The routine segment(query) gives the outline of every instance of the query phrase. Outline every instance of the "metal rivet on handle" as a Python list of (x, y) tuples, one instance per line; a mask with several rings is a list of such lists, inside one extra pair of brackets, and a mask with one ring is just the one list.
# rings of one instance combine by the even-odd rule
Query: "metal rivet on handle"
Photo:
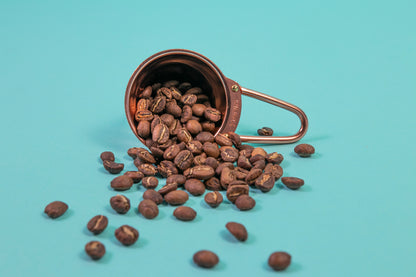
[(232, 91), (234, 92), (238, 92), (239, 91), (239, 87), (237, 85), (233, 85), (232, 87)]

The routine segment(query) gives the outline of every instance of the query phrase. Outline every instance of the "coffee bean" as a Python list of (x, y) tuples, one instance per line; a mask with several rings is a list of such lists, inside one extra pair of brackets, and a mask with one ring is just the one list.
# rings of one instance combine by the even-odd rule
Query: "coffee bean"
[(260, 160), (253, 162), (253, 168), (257, 168), (263, 170), (265, 168), (266, 164), (266, 163), (265, 159), (260, 159)]
[(85, 246), (85, 251), (90, 258), (94, 260), (98, 260), (102, 258), (105, 254), (106, 250), (105, 251), (105, 247), (101, 242), (97, 241), (89, 241)]
[(192, 120), (187, 121), (186, 125), (186, 129), (193, 135), (200, 134), (198, 133), (202, 132), (202, 127), (200, 123), (196, 120), (190, 119)]
[(215, 172), (214, 172), (213, 168), (210, 167), (206, 165), (198, 165), (191, 168), (186, 169), (184, 172), (184, 176), (187, 178), (193, 178), (205, 180), (210, 178), (214, 176)]
[(151, 111), (147, 110), (138, 110), (135, 115), (136, 122), (137, 121), (151, 121), (153, 118), (153, 113)]
[(180, 148), (178, 144), (174, 144), (169, 147), (164, 151), (163, 158), (166, 160), (173, 160), (180, 151)]
[(191, 140), (186, 146), (186, 147), (193, 155), (197, 155), (201, 154), (203, 149), (202, 148), (202, 143), (196, 140)]
[(54, 219), (59, 217), (63, 215), (67, 210), (68, 209), (68, 205), (66, 203), (59, 201), (55, 201), (50, 203), (45, 207), (44, 211), (49, 217)]
[(166, 82), (162, 85), (165, 87), (174, 87), (179, 85), (179, 81), (175, 80), (171, 80)]
[(178, 220), (185, 221), (191, 221), (195, 218), (197, 214), (196, 211), (189, 207), (184, 206), (180, 206), (174, 210), (173, 214)]
[(182, 91), (183, 92), (185, 92), (191, 88), (193, 86), (188, 82), (184, 82), (180, 84), (179, 83), (178, 89)]
[(219, 179), (215, 177), (210, 177), (212, 178), (206, 179), (204, 183), (206, 187), (206, 189), (214, 191), (217, 191), (222, 190), (222, 185), (221, 187), (220, 181)]
[(272, 136), (273, 134), (273, 130), (271, 128), (267, 127), (262, 127), (262, 128), (257, 130), (258, 135), (263, 136)]
[(173, 162), (166, 160), (162, 160), (157, 167), (157, 169), (160, 175), (165, 178), (173, 174), (177, 174), (178, 172), (178, 170)]
[(112, 161), (106, 160), (103, 163), (104, 168), (110, 173), (113, 174), (117, 174), (121, 172), (124, 168), (124, 164), (122, 163), (116, 163)]
[(184, 128), (180, 128), (177, 133), (177, 138), (180, 139), (178, 140), (182, 142), (189, 143), (192, 139), (192, 137), (190, 133)]
[(194, 157), (193, 157), (192, 153), (188, 150), (181, 150), (177, 155), (174, 160), (175, 165), (181, 170), (183, 171), (187, 169), (192, 165)]
[(234, 171), (236, 176), (237, 180), (245, 180), (249, 172), (249, 171), (240, 167), (236, 167)]
[[(167, 99), (171, 99), (172, 97), (172, 93), (170, 89), (167, 87), (175, 86), (177, 85), (172, 85), (173, 81), (171, 82), (166, 82), (161, 88), (157, 90), (157, 95), (165, 96)], [(175, 82), (177, 82), (176, 80)]]
[(184, 191), (180, 190), (176, 190), (168, 193), (164, 196), (164, 199), (168, 204), (173, 205), (181, 205), (185, 203), (189, 198), (188, 194)]
[(142, 184), (144, 188), (149, 189), (155, 189), (158, 185), (158, 179), (156, 177), (152, 176), (147, 176), (142, 179)]
[(238, 184), (240, 185), (236, 185), (228, 186), (226, 194), (227, 198), (230, 202), (235, 203), (237, 198), (242, 195), (248, 195), (249, 191), (249, 186), (245, 184)]
[(230, 169), (229, 167), (225, 167), (222, 171), (221, 173), (220, 182), (221, 186), (223, 189), (227, 189), (230, 183), (231, 183), (236, 180), (236, 175), (234, 169)]
[(166, 97), (164, 96), (158, 96), (156, 97), (155, 97), (151, 107), (150, 110), (151, 112), (156, 113), (160, 113), (165, 109), (166, 103)]
[(231, 140), (228, 136), (229, 135), (221, 133), (216, 135), (215, 140), (216, 143), (221, 146), (232, 146), (233, 144)]
[(313, 146), (309, 144), (299, 144), (294, 148), (294, 152), (295, 152), (301, 157), (309, 157), (316, 152)]
[(147, 86), (141, 94), (140, 97), (144, 98), (148, 98), (151, 97), (152, 93), (152, 86)]
[(219, 263), (219, 259), (217, 255), (214, 253), (210, 251), (206, 250), (202, 250), (194, 254), (193, 259), (194, 263), (199, 266), (205, 268), (211, 268), (218, 264)]
[(246, 241), (248, 237), (248, 233), (244, 225), (234, 222), (228, 222), (226, 225), (227, 230), (238, 240), (241, 241)]
[(266, 157), (267, 162), (276, 164), (280, 164), (283, 160), (283, 155), (280, 154), (276, 152), (272, 152), (274, 153), (267, 154)]
[(157, 161), (162, 159), (164, 152), (164, 151), (161, 146), (160, 144), (158, 147), (154, 146), (151, 146), (149, 149), (151, 153), (155, 159)]
[(167, 140), (165, 143), (161, 144), (157, 144), (157, 146), (155, 143), (155, 147), (156, 146), (162, 150), (166, 150), (169, 147), (175, 143), (176, 143), (176, 139), (178, 138), (174, 138), (175, 140), (175, 141), (172, 139)]
[(242, 154), (248, 158), (250, 158), (253, 150), (254, 150), (254, 147), (250, 145), (246, 144), (241, 144), (239, 148), (240, 152), (240, 154)]
[(219, 163), (217, 159), (213, 157), (207, 157), (205, 161), (205, 165), (212, 167), (215, 171), (217, 167), (218, 167)]
[(202, 93), (202, 89), (198, 87), (194, 87), (189, 89), (184, 93), (187, 94), (197, 94), (195, 95)]
[(106, 152), (102, 152), (100, 156), (101, 160), (104, 161), (108, 160), (109, 161), (113, 161), (113, 162), (115, 161), (115, 157), (113, 153), (110, 151), (104, 151)]
[(172, 98), (174, 98), (176, 100), (180, 100), (182, 96), (182, 94), (180, 90), (174, 87), (170, 87), (171, 92), (172, 96)]
[(133, 180), (133, 183), (139, 183), (142, 179), (144, 176), (144, 174), (142, 172), (138, 171), (128, 171), (123, 174), (129, 177)]
[(150, 122), (148, 121), (139, 121), (137, 128), (137, 132), (140, 137), (144, 138), (148, 138), (150, 134)]
[(220, 154), (220, 150), (217, 144), (215, 143), (209, 142), (205, 142), (203, 145), (203, 150), (207, 155), (211, 157), (218, 158)]
[(89, 221), (87, 225), (87, 229), (95, 235), (102, 233), (104, 231), (108, 224), (108, 219), (106, 216), (102, 215), (99, 215), (95, 216)]
[(152, 140), (160, 144), (166, 143), (169, 139), (169, 131), (168, 127), (164, 124), (160, 124), (156, 125), (152, 134)]
[(157, 204), (153, 201), (149, 199), (143, 199), (145, 200), (141, 201), (138, 207), (138, 211), (147, 219), (152, 219), (156, 217), (159, 213), (159, 210)]
[(157, 191), (162, 195), (164, 195), (172, 191), (175, 191), (178, 187), (179, 186), (175, 183), (171, 183), (167, 184)]
[(187, 94), (189, 93), (186, 94), (182, 96), (180, 101), (185, 105), (187, 105), (191, 106), (195, 104), (197, 100), (197, 96), (194, 94)]
[[(151, 86), (152, 87), (152, 91), (155, 92), (162, 86), (161, 83), (156, 83)], [(150, 94), (149, 98), (151, 96)]]
[(283, 170), (281, 166), (277, 164), (274, 164), (270, 163), (268, 164), (267, 164), (264, 170), (264, 173), (271, 173), (275, 178), (275, 180), (278, 180), (283, 174)]
[(252, 157), (256, 155), (260, 155), (264, 157), (265, 159), (267, 155), (267, 154), (265, 150), (263, 148), (257, 147), (258, 148), (254, 148), (251, 155)]
[(156, 174), (157, 173), (157, 169), (154, 165), (146, 163), (143, 163), (138, 166), (138, 170), (144, 174), (146, 176), (152, 176)]
[(144, 149), (140, 149), (139, 147), (139, 150), (137, 152), (137, 157), (144, 163), (155, 163), (156, 161), (152, 154), (148, 151)]
[(242, 211), (251, 210), (256, 204), (255, 200), (251, 197), (249, 195), (245, 194), (246, 195), (242, 195), (238, 196), (236, 200), (235, 199), (235, 204), (238, 209)]
[(222, 194), (217, 191), (213, 191), (206, 194), (204, 199), (205, 201), (210, 207), (215, 208), (219, 206), (222, 202), (223, 201), (223, 197)]
[(193, 114), (199, 117), (203, 116), (206, 109), (206, 106), (202, 104), (195, 104), (192, 106), (192, 110)]
[(124, 225), (115, 230), (115, 236), (123, 245), (128, 246), (133, 244), (138, 240), (139, 236), (139, 232), (134, 228), (128, 225)]
[(304, 180), (299, 178), (293, 177), (283, 177), (281, 180), (284, 185), (290, 189), (295, 190), (299, 189), (300, 187), (304, 185)]
[(126, 197), (123, 195), (118, 195), (111, 197), (110, 202), (111, 207), (118, 213), (120, 214), (124, 214), (128, 212), (130, 208), (130, 200)]
[(192, 195), (195, 196), (199, 196), (205, 193), (205, 186), (203, 182), (197, 179), (187, 179), (184, 186), (187, 191)]
[(197, 140), (201, 142), (203, 145), (206, 142), (214, 142), (214, 138), (215, 139), (212, 133), (208, 132), (204, 132), (206, 131), (199, 133), (195, 138), (195, 140)]
[(203, 131), (210, 132), (214, 132), (216, 127), (214, 122), (206, 121), (202, 122), (201, 124)]
[(249, 185), (254, 184), (254, 183), (256, 180), (262, 173), (263, 172), (262, 169), (256, 168), (252, 168), (247, 175), (246, 179), (245, 180)]
[(136, 107), (137, 111), (141, 110), (141, 111), (145, 110), (149, 110), (151, 102), (150, 99), (148, 99), (142, 98), (137, 101), (137, 103)]
[(176, 104), (176, 101), (166, 102), (166, 108), (165, 106), (166, 112), (167, 112), (175, 117), (180, 117), (182, 113), (182, 109)]
[(163, 203), (163, 199), (162, 195), (158, 192), (152, 189), (147, 189), (143, 194), (143, 199), (147, 199), (152, 201), (156, 203), (158, 205), (162, 203)]
[(285, 269), (290, 265), (291, 261), (291, 255), (285, 252), (275, 252), (271, 254), (268, 260), (268, 263), (271, 268), (276, 271), (280, 271)]
[(121, 191), (127, 190), (131, 188), (133, 184), (133, 179), (125, 175), (122, 175), (115, 178), (111, 181), (111, 186), (114, 190)]
[(198, 165), (205, 165), (205, 162), (207, 157), (206, 153), (202, 153), (202, 154), (195, 156), (194, 159), (193, 163), (195, 166)]
[(164, 124), (169, 127), (175, 120), (175, 119), (172, 114), (165, 113), (160, 116), (160, 118), (163, 124)]
[(228, 162), (222, 162), (224, 163), (220, 163), (216, 169), (215, 172), (216, 175), (219, 176), (221, 175), (223, 169), (226, 167), (230, 169), (234, 169), (234, 165), (232, 163)]
[(263, 173), (256, 179), (255, 184), (256, 188), (260, 189), (263, 192), (267, 192), (271, 190), (274, 186), (275, 182), (275, 178), (272, 173)]
[(192, 116), (192, 109), (189, 105), (185, 105), (185, 107), (184, 105), (182, 109), (181, 120), (180, 118), (181, 123), (185, 123), (189, 120), (191, 120)]
[(233, 132), (228, 132), (227, 135), (229, 137), (233, 144), (236, 148), (240, 148), (242, 146), (241, 141), (241, 139), (239, 135)]
[(135, 159), (137, 158), (140, 151), (145, 150), (144, 148), (134, 147), (128, 149), (127, 153), (131, 158)]
[(209, 107), (205, 109), (204, 114), (205, 118), (213, 122), (218, 122), (221, 118), (221, 112), (214, 108)]
[(221, 158), (226, 162), (229, 162), (233, 163), (238, 160), (239, 154), (238, 150), (230, 146), (222, 146), (220, 150), (221, 154)]
[(247, 170), (250, 170), (252, 168), (252, 164), (250, 162), (248, 158), (243, 155), (239, 155), (237, 163), (238, 166)]
[(265, 161), (265, 157), (259, 154), (257, 154), (255, 155), (250, 157), (249, 162), (250, 160), (250, 163), (254, 164), (254, 163), (262, 160)]

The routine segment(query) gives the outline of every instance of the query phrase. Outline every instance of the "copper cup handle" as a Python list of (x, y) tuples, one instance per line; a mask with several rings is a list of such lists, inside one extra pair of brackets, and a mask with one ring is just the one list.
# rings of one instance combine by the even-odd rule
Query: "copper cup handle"
[(272, 136), (268, 137), (264, 136), (240, 136), (241, 140), (245, 142), (255, 143), (274, 144), (279, 144), (292, 143), (297, 141), (301, 139), (305, 135), (308, 128), (308, 120), (306, 114), (298, 107), (287, 102), (253, 90), (241, 87), (241, 94), (254, 98), (285, 109), (294, 113), (299, 117), (301, 124), (299, 131), (295, 135), (289, 136)]

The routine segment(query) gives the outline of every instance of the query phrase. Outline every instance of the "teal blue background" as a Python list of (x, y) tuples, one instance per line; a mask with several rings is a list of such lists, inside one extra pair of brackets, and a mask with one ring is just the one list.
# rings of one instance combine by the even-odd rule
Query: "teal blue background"
[[(415, 170), (416, 69), (415, 1), (175, 1), (3, 1), (0, 5), (0, 105), (1, 127), (0, 276), (285, 276), (416, 276)], [(150, 221), (137, 214), (136, 208), (144, 189), (138, 186), (125, 193), (131, 199), (133, 208), (124, 216), (114, 214), (107, 201), (116, 193), (108, 187), (112, 177), (103, 170), (98, 158), (103, 150), (112, 150), (127, 169), (135, 168), (126, 153), (129, 147), (140, 145), (128, 126), (124, 113), (124, 92), (132, 71), (148, 56), (168, 48), (183, 48), (200, 52), (216, 63), (226, 76), (237, 81), (243, 86), (267, 93), (300, 106), (308, 115), (311, 127), (302, 142), (314, 144), (317, 153), (310, 159), (297, 158), (293, 153), (293, 145), (266, 145), (266, 151), (277, 151), (286, 157), (282, 164), (286, 176), (297, 176), (305, 179), (306, 185), (299, 191), (284, 190), (279, 182), (269, 194), (252, 192), (258, 204), (250, 212), (241, 212), (225, 202), (218, 210), (208, 208), (201, 197), (191, 197), (187, 204), (198, 211), (198, 219), (186, 224), (172, 218), (173, 207), (163, 206), (157, 219)], [(257, 127), (270, 126), (281, 136), (295, 133), (299, 124), (295, 115), (243, 96), (243, 112), (238, 130), (242, 134), (255, 134)], [(221, 262), (213, 271), (200, 269), (191, 264), (192, 255), (200, 249), (210, 249), (219, 255)], [(266, 262), (270, 252), (284, 250), (292, 254), (293, 262), (287, 272), (275, 273), (268, 269)], [(131, 247), (121, 247), (112, 234), (122, 224), (134, 225), (140, 232), (139, 242)], [(43, 215), (44, 206), (52, 200), (63, 200), (71, 206), (65, 217), (53, 221)], [(107, 254), (100, 262), (92, 262), (83, 252), (84, 244), (96, 238), (107, 246)], [(247, 243), (237, 243), (227, 233), (224, 226), (229, 220), (245, 223), (250, 235)], [(96, 213), (109, 216), (109, 228), (95, 238), (84, 227)]]

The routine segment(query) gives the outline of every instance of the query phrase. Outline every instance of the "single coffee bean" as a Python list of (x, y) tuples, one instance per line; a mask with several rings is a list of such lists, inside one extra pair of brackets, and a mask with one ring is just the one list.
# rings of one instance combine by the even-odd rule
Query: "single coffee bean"
[(217, 191), (222, 190), (222, 185), (221, 187), (220, 181), (219, 179), (215, 177), (212, 177), (204, 181), (204, 183), (206, 187), (206, 189), (214, 191)]
[(111, 186), (114, 190), (121, 191), (127, 190), (131, 188), (133, 184), (133, 179), (125, 175), (122, 175), (115, 178), (111, 181)]
[(164, 124), (160, 124), (156, 125), (152, 134), (152, 140), (160, 144), (166, 143), (169, 139), (169, 131), (168, 127)]
[(265, 161), (265, 157), (259, 154), (257, 154), (255, 155), (250, 157), (249, 162), (250, 160), (250, 163), (254, 164), (254, 163), (262, 160)]
[(265, 159), (260, 159), (252, 163), (253, 167), (253, 168), (257, 168), (263, 170), (264, 170), (264, 169), (266, 165), (266, 163)]
[(273, 130), (271, 128), (267, 127), (262, 127), (262, 128), (257, 130), (258, 135), (263, 136), (272, 136), (273, 134)]
[(222, 171), (221, 173), (220, 182), (221, 186), (223, 189), (227, 189), (230, 183), (231, 183), (236, 180), (236, 175), (234, 169), (230, 169), (229, 167), (225, 167)]
[(45, 207), (44, 211), (49, 217), (54, 219), (59, 217), (63, 215), (68, 209), (68, 205), (65, 203), (61, 201), (55, 201), (50, 203)]
[(181, 89), (178, 89), (174, 87), (170, 87), (171, 92), (172, 96), (172, 98), (174, 98), (176, 100), (180, 100), (182, 96), (182, 94), (180, 90)]
[(163, 158), (166, 160), (173, 160), (180, 151), (181, 151), (179, 145), (177, 144), (173, 144), (164, 151)]
[(133, 244), (138, 240), (139, 236), (139, 232), (134, 228), (128, 225), (124, 225), (115, 230), (115, 236), (123, 245), (128, 246)]
[(95, 235), (102, 233), (104, 231), (108, 224), (108, 219), (106, 216), (102, 215), (99, 215), (95, 216), (89, 221), (87, 225), (87, 229)]
[(234, 222), (228, 222), (226, 225), (227, 230), (238, 240), (241, 241), (246, 241), (248, 237), (248, 233), (244, 225)]
[(205, 142), (203, 145), (203, 150), (207, 155), (211, 157), (218, 158), (220, 154), (220, 150), (217, 144), (215, 143), (209, 142)]
[(263, 192), (269, 192), (274, 186), (275, 182), (275, 178), (272, 173), (263, 173), (256, 179), (255, 184), (256, 188), (260, 189)]
[(205, 162), (207, 157), (206, 153), (202, 153), (202, 154), (195, 156), (194, 159), (193, 163), (195, 166), (200, 165), (205, 165)]
[(271, 173), (275, 178), (275, 180), (278, 180), (283, 174), (283, 170), (281, 166), (277, 164), (274, 164), (270, 163), (268, 164), (267, 164), (264, 170), (264, 173)]
[(167, 125), (169, 127), (175, 120), (175, 118), (170, 114), (165, 113), (160, 116), (160, 118), (163, 124)]
[(206, 142), (214, 142), (214, 138), (215, 139), (212, 133), (204, 131), (204, 132), (199, 133), (195, 138), (195, 140), (197, 140), (201, 142), (203, 145)]
[(116, 163), (112, 161), (106, 160), (103, 163), (104, 168), (110, 173), (113, 174), (117, 174), (121, 172), (124, 168), (124, 164), (122, 163)]
[(238, 197), (242, 195), (248, 195), (249, 191), (249, 186), (245, 184), (238, 184), (240, 185), (236, 185), (228, 186), (226, 194), (227, 198), (230, 202), (235, 203)]
[(134, 147), (128, 149), (127, 153), (131, 158), (135, 159), (137, 158), (140, 151), (145, 150), (144, 148)]
[(138, 110), (135, 115), (136, 122), (137, 121), (151, 121), (153, 118), (153, 113), (151, 111), (147, 110)]
[(187, 94), (196, 94), (194, 95), (200, 94), (202, 93), (202, 89), (198, 87), (194, 87), (189, 89), (184, 93)]
[(161, 150), (165, 150), (169, 147), (175, 143), (176, 143), (177, 138), (173, 138), (168, 140), (164, 143), (162, 144), (157, 144), (157, 147), (161, 149)]
[(216, 127), (214, 122), (206, 121), (202, 122), (201, 124), (203, 131), (209, 132), (213, 133), (214, 132)]
[(133, 180), (133, 183), (139, 183), (142, 179), (144, 176), (144, 174), (142, 172), (138, 171), (128, 171), (123, 174), (129, 177)]
[(221, 133), (216, 135), (215, 140), (216, 143), (221, 146), (232, 146), (233, 144), (231, 140), (228, 136), (229, 135)]
[(267, 154), (265, 150), (263, 148), (257, 147), (258, 148), (254, 148), (252, 152), (252, 156), (251, 154), (252, 157), (256, 155), (260, 155), (264, 157), (265, 159), (267, 155)]
[(192, 135), (196, 135), (202, 132), (202, 127), (200, 123), (196, 120), (190, 119), (192, 120), (188, 120), (186, 124), (186, 128)]
[(184, 172), (184, 176), (189, 179), (189, 178), (193, 178), (205, 180), (210, 178), (214, 176), (215, 174), (214, 169), (206, 165), (198, 165), (191, 168), (186, 169)]
[(212, 167), (215, 171), (217, 167), (218, 167), (219, 163), (217, 159), (213, 157), (207, 157), (205, 161), (205, 165)]
[(238, 209), (242, 211), (251, 210), (256, 204), (255, 200), (251, 197), (249, 195), (245, 194), (246, 195), (242, 195), (238, 196), (236, 200), (235, 199), (235, 204)]
[(188, 130), (184, 128), (180, 128), (177, 133), (177, 137), (179, 140), (179, 141), (183, 142), (188, 143), (192, 140), (192, 136), (191, 135), (188, 131)]
[(249, 172), (249, 170), (244, 169), (240, 167), (236, 167), (234, 171), (235, 173), (235, 177), (236, 175), (237, 180), (245, 180)]
[(183, 92), (185, 92), (191, 88), (192, 88), (192, 85), (188, 82), (184, 82), (180, 84), (179, 83), (178, 89), (182, 91)]
[(174, 163), (172, 161), (164, 160), (160, 162), (160, 163), (157, 167), (157, 169), (160, 175), (165, 178), (173, 174), (178, 174), (178, 170)]
[(299, 178), (293, 177), (283, 177), (281, 180), (284, 185), (290, 189), (295, 190), (299, 189), (300, 187), (304, 185), (304, 180)]
[(197, 96), (194, 94), (186, 94), (182, 96), (180, 101), (185, 105), (187, 105), (191, 106), (195, 104), (197, 100)]
[(195, 104), (192, 106), (192, 110), (193, 114), (199, 117), (203, 116), (206, 108), (206, 106), (202, 104)]
[(163, 123), (160, 117), (161, 116), (156, 115), (153, 118), (152, 122), (151, 123), (151, 133), (153, 133), (156, 126), (160, 124), (164, 124)]
[(254, 184), (256, 180), (262, 173), (263, 172), (262, 169), (256, 168), (254, 168), (250, 170), (246, 177), (245, 181), (250, 185)]
[(213, 191), (206, 194), (204, 199), (205, 201), (210, 207), (215, 208), (219, 206), (222, 202), (223, 201), (223, 197), (221, 193), (217, 191)]
[(158, 96), (156, 97), (155, 97), (151, 107), (150, 110), (151, 112), (156, 113), (160, 113), (165, 109), (166, 103), (166, 97), (164, 96)]
[(156, 217), (159, 213), (159, 210), (157, 204), (153, 201), (149, 199), (143, 199), (145, 200), (141, 201), (138, 207), (138, 211), (147, 219), (152, 219)]
[(268, 260), (268, 263), (271, 268), (276, 271), (280, 271), (285, 269), (290, 265), (291, 261), (291, 255), (285, 252), (275, 252), (271, 254)]
[(148, 99), (142, 98), (137, 101), (136, 109), (137, 111), (140, 110), (149, 110), (151, 102), (150, 99)]
[(238, 167), (245, 168), (243, 169), (250, 170), (252, 168), (252, 164), (250, 162), (248, 158), (243, 155), (239, 155), (237, 163)]
[(142, 161), (138, 158), (136, 158), (136, 160), (135, 158), (133, 162), (136, 167), (139, 168), (139, 167), (142, 163)]
[(176, 156), (174, 160), (174, 164), (181, 170), (183, 171), (187, 169), (192, 165), (194, 157), (193, 157), (192, 153), (188, 150), (181, 150)]
[(276, 152), (272, 152), (274, 153), (267, 154), (266, 157), (267, 162), (276, 164), (280, 164), (283, 160), (283, 155), (280, 154)]
[(214, 253), (210, 251), (206, 250), (202, 250), (194, 254), (193, 259), (194, 263), (199, 266), (205, 268), (211, 268), (218, 264), (219, 263), (219, 259), (217, 255)]
[(191, 221), (195, 218), (197, 214), (195, 210), (189, 207), (184, 206), (180, 206), (174, 210), (173, 214), (178, 220), (185, 221)]
[(188, 194), (184, 191), (180, 190), (176, 190), (168, 193), (164, 196), (164, 199), (168, 204), (173, 205), (181, 205), (185, 203), (189, 198)]
[(101, 160), (103, 161), (107, 160), (109, 161), (113, 161), (114, 163), (115, 159), (115, 158), (114, 154), (110, 151), (104, 151), (106, 152), (102, 152), (100, 156)]
[(137, 154), (137, 157), (144, 163), (155, 163), (156, 161), (152, 154), (148, 151), (144, 149), (140, 149), (140, 147)]
[(111, 197), (110, 202), (111, 207), (118, 213), (120, 214), (124, 214), (128, 212), (130, 208), (130, 200), (126, 197), (123, 195), (118, 195)]
[(157, 159), (157, 161), (162, 159), (163, 157), (164, 151), (161, 147), (161, 145), (157, 146), (151, 146), (149, 149), (151, 153), (155, 159), (156, 161)]
[(254, 147), (250, 145), (246, 144), (241, 144), (239, 148), (240, 151), (244, 151), (245, 155), (247, 158), (251, 157), (251, 154), (254, 149)]
[(152, 86), (147, 86), (143, 91), (140, 96), (142, 98), (150, 98), (152, 94)]
[(162, 195), (158, 192), (152, 189), (147, 189), (143, 194), (143, 199), (147, 199), (152, 201), (156, 203), (158, 205), (162, 203), (163, 203), (163, 199)]
[(162, 195), (162, 196), (172, 191), (175, 191), (178, 187), (179, 186), (175, 183), (171, 183), (167, 184), (157, 191)]
[(236, 148), (240, 148), (242, 146), (241, 139), (239, 135), (233, 132), (228, 132), (227, 135), (231, 140), (233, 144)]
[(194, 178), (186, 180), (184, 187), (191, 195), (195, 196), (199, 196), (205, 193), (205, 186), (203, 182), (197, 179), (192, 179)]
[(193, 155), (197, 155), (201, 154), (203, 149), (202, 148), (202, 143), (196, 140), (191, 140), (186, 146), (186, 147)]
[(166, 105), (165, 110), (166, 108), (166, 112), (172, 115), (177, 118), (181, 116), (182, 112), (182, 109), (177, 105), (176, 101), (169, 101), (171, 102), (167, 102)]
[(228, 167), (230, 169), (234, 169), (234, 167), (233, 163), (227, 162), (222, 162), (224, 163), (220, 163), (216, 169), (215, 172), (216, 175), (219, 176), (221, 175), (222, 171), (225, 167)]
[(294, 152), (298, 154), (301, 157), (309, 157), (316, 152), (313, 146), (309, 144), (299, 144), (294, 148)]
[(166, 180), (166, 184), (170, 184), (174, 183), (178, 186), (182, 186), (185, 183), (186, 179), (184, 175), (180, 174), (173, 174), (169, 176), (168, 176)]
[(156, 174), (157, 173), (157, 169), (154, 165), (146, 163), (143, 163), (138, 166), (138, 170), (144, 174), (146, 176), (152, 176)]
[(90, 258), (94, 260), (98, 260), (102, 258), (105, 254), (106, 250), (105, 251), (105, 247), (101, 242), (97, 241), (89, 241), (85, 246), (85, 251), (88, 256), (90, 256)]
[(222, 161), (234, 163), (238, 159), (239, 155), (239, 154), (238, 150), (230, 146), (224, 146), (220, 149)]
[(165, 96), (167, 99), (171, 99), (172, 97), (172, 93), (170, 89), (167, 87), (176, 86), (171, 84), (174, 82), (166, 82), (159, 90), (158, 88), (157, 95)]
[(189, 120), (191, 120), (192, 116), (192, 109), (189, 105), (185, 105), (185, 107), (184, 105), (182, 109), (181, 120), (180, 118), (181, 123), (185, 123)]
[(211, 107), (207, 108), (206, 108), (204, 112), (204, 115), (206, 119), (211, 121), (214, 122), (218, 122), (221, 118), (221, 112), (214, 108), (209, 108)]
[(149, 189), (155, 189), (158, 185), (158, 179), (156, 177), (152, 176), (147, 176), (142, 179), (142, 184), (144, 188)]

